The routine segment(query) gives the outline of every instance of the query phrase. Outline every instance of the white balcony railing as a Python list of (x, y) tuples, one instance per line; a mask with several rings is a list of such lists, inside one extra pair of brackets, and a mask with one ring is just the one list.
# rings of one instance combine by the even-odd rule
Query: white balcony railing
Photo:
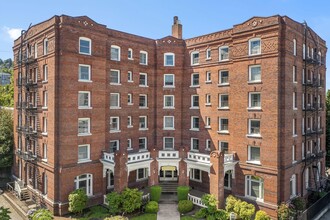
[(188, 194), (188, 200), (192, 201), (193, 203), (194, 204), (198, 206), (206, 208), (206, 207), (202, 202), (201, 198), (194, 196), (190, 194)]
[(210, 155), (198, 153), (192, 152), (188, 152), (188, 157), (187, 159), (192, 161), (204, 163), (209, 164), (210, 162)]
[(225, 154), (224, 157), (224, 163), (233, 162), (234, 160), (234, 154)]
[(103, 160), (108, 161), (106, 162), (114, 163), (114, 153), (108, 153), (104, 152), (103, 155)]
[(158, 158), (161, 159), (178, 159), (179, 157), (179, 153), (178, 151), (170, 150), (161, 150), (163, 151), (159, 151)]
[(133, 163), (149, 160), (150, 158), (150, 152), (141, 152), (137, 153), (133, 153), (128, 155), (128, 164)]

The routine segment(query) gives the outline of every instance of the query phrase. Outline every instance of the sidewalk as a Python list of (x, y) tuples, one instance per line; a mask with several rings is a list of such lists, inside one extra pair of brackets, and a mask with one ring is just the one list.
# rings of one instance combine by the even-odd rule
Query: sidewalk
[(9, 202), (8, 203), (6, 199), (5, 199), (3, 194), (1, 195), (0, 196), (0, 206), (4, 206), (5, 208), (9, 208), (11, 213), (10, 214), (11, 219), (16, 220), (23, 220), (25, 219), (20, 216), (20, 215)]
[(157, 220), (180, 220), (180, 214), (177, 209), (177, 204), (159, 204), (159, 210), (157, 216)]

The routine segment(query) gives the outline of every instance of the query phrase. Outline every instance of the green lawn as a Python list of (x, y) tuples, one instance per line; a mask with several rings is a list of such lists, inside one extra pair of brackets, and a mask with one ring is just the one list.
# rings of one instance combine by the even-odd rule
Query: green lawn
[(87, 220), (91, 219), (96, 218), (102, 219), (106, 217), (109, 217), (110, 215), (107, 209), (101, 206), (95, 206), (90, 208), (90, 211), (83, 215), (84, 216), (78, 219), (81, 220)]
[(157, 220), (157, 214), (152, 214), (149, 213), (145, 214), (131, 218), (129, 219), (132, 220)]
[(197, 219), (191, 216), (183, 216), (179, 219), (184, 220), (195, 220)]

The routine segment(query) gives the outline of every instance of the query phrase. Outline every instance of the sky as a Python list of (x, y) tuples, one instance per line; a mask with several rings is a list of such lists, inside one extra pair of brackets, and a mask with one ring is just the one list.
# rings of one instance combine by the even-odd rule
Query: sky
[[(231, 28), (235, 25), (243, 22), (254, 16), (286, 15), (298, 22), (302, 22), (306, 21), (308, 25), (326, 41), (328, 46), (330, 39), (330, 0), (324, 0), (217, 0), (102, 0), (31, 0), (27, 1), (21, 0), (15, 0), (15, 4), (8, 0), (1, 2), (0, 29), (0, 59), (13, 58), (12, 52), (13, 40), (19, 36), (22, 29), (26, 30), (30, 24), (34, 25), (50, 18), (55, 15), (62, 15), (79, 16), (86, 15), (98, 23), (105, 25), (109, 28), (118, 30), (154, 39), (158, 39), (171, 34), (171, 26), (173, 22), (173, 16), (178, 16), (183, 26), (183, 38), (189, 38), (226, 29)], [(327, 79), (327, 88), (330, 89), (330, 79)], [(330, 66), (330, 56), (327, 56), (327, 62)]]

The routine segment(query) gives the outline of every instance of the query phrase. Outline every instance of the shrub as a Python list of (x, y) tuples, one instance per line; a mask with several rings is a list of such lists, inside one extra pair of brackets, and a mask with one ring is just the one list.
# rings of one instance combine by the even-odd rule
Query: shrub
[(85, 191), (82, 189), (77, 189), (69, 194), (69, 211), (75, 213), (81, 213), (82, 211), (86, 206), (88, 198)]
[(234, 209), (235, 205), (239, 200), (235, 197), (231, 195), (229, 195), (226, 199), (226, 206), (225, 208), (228, 213), (233, 212), (234, 212)]
[(229, 218), (229, 217), (228, 213), (224, 210), (220, 209), (218, 209), (215, 213), (214, 215), (215, 219), (220, 220), (224, 220)]
[(0, 208), (0, 219), (5, 220), (9, 220), (11, 219), (9, 214), (11, 213), (9, 210), (9, 208), (6, 208), (2, 206)]
[(159, 209), (158, 203), (155, 201), (151, 201), (146, 205), (145, 212), (148, 213), (157, 213)]
[(189, 199), (188, 198), (188, 195), (190, 188), (189, 186), (181, 186), (177, 187), (177, 189), (178, 201), (185, 200)]
[(122, 208), (122, 199), (121, 195), (116, 192), (114, 192), (107, 194), (107, 197), (109, 212), (113, 215), (121, 212)]
[(258, 211), (257, 212), (255, 218), (255, 220), (271, 220), (271, 219), (267, 214), (265, 211), (260, 210)]
[(156, 186), (151, 186), (150, 189), (150, 200), (153, 201), (159, 202), (161, 195), (162, 190), (161, 186), (155, 185)]
[(243, 219), (251, 219), (255, 212), (255, 206), (244, 201), (239, 201), (235, 207), (234, 209), (237, 214)]
[(212, 215), (216, 212), (217, 208), (218, 202), (215, 196), (211, 194), (204, 194), (201, 199), (203, 204), (206, 206), (207, 206), (208, 215)]
[(185, 213), (190, 212), (193, 208), (193, 202), (188, 200), (181, 200), (180, 202), (179, 200), (178, 207), (178, 211), (181, 213)]
[(135, 188), (135, 189), (126, 188), (121, 194), (122, 200), (122, 211), (129, 213), (133, 212), (135, 210), (140, 208), (142, 204), (142, 195), (143, 193), (139, 191), (139, 190)]
[(298, 211), (303, 211), (305, 208), (306, 203), (305, 202), (304, 198), (300, 197), (296, 197), (296, 198), (291, 201), (293, 202), (291, 202), (294, 207), (295, 210)]
[(208, 214), (207, 209), (208, 208), (202, 208), (196, 212), (195, 215), (198, 219), (205, 218), (206, 218), (207, 214)]
[(40, 209), (35, 212), (34, 213), (31, 217), (32, 220), (52, 220), (54, 219), (53, 215), (49, 210), (45, 209)]
[(289, 207), (284, 203), (282, 203), (278, 208), (277, 212), (278, 216), (278, 219), (282, 220), (286, 220), (289, 219), (290, 213)]

